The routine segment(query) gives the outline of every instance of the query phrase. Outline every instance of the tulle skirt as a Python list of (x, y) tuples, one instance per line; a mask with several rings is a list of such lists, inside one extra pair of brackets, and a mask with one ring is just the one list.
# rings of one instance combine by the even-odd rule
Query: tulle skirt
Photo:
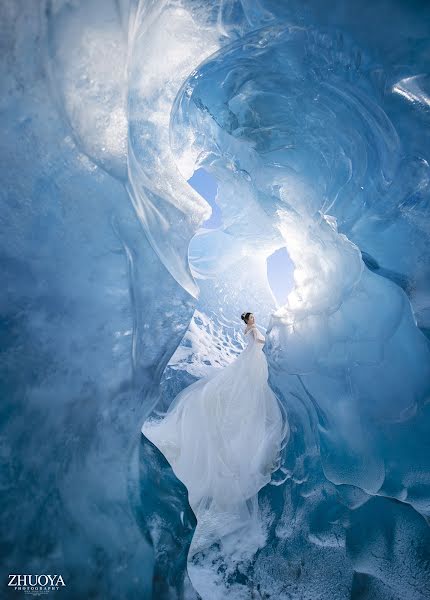
[(279, 466), (280, 452), (288, 441), (289, 427), (285, 410), (267, 383), (268, 374), (266, 358), (260, 345), (255, 344), (246, 348), (234, 362), (185, 388), (175, 398), (164, 417), (147, 419), (142, 427), (142, 432), (164, 455), (169, 462), (175, 474), (188, 489), (190, 506), (195, 510), (209, 502), (214, 502), (221, 509), (251, 498), (270, 481), (272, 472)]

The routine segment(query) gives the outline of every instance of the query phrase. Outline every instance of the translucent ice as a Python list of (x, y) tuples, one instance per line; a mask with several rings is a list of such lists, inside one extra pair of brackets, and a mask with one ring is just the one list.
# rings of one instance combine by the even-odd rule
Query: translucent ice
[[(429, 594), (430, 439), (429, 142), (429, 8), (425, 4), (361, 1), (311, 2), (166, 0), (42, 0), (38, 3), (4, 0), (1, 5), (2, 241), (2, 439), (3, 578), (9, 573), (62, 572), (70, 598), (240, 598), (262, 597), (307, 599), (424, 600)], [(142, 422), (154, 409), (163, 413), (179, 390), (204, 374), (233, 360), (243, 346), (239, 314), (250, 309), (266, 332), (270, 382), (289, 414), (292, 434), (279, 470), (250, 506), (251, 519), (239, 532), (232, 527), (244, 523), (242, 514), (208, 515), (197, 523), (187, 502), (187, 490), (173, 475), (162, 455), (139, 433)], [(285, 247), (294, 266), (293, 286), (284, 304), (275, 299), (267, 275), (267, 258)], [(217, 226), (202, 227), (212, 208), (186, 181), (201, 167), (217, 182)]]

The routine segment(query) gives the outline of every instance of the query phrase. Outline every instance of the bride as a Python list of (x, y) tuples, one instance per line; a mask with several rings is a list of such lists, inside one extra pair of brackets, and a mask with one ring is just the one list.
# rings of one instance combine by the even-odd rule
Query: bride
[(141, 431), (164, 455), (169, 462), (175, 474), (188, 489), (189, 502), (195, 513), (212, 502), (221, 509), (253, 497), (271, 478), (271, 474), (279, 465), (281, 451), (289, 439), (289, 426), (285, 410), (267, 383), (268, 371), (266, 358), (262, 349), (265, 339), (256, 327), (254, 315), (248, 312), (240, 315), (246, 326), (244, 333), (248, 345), (233, 362), (188, 386), (177, 395), (163, 418), (149, 418), (143, 425)]

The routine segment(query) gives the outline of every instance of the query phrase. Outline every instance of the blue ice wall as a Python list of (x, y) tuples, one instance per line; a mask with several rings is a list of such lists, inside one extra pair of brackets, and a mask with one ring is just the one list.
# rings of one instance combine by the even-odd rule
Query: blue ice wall
[[(430, 485), (429, 229), (430, 9), (422, 2), (311, 2), (162, 0), (4, 1), (1, 5), (1, 69), (2, 329), (2, 586), (10, 573), (61, 573), (67, 598), (264, 598), (384, 600), (423, 600), (430, 595), (429, 547)], [(292, 434), (274, 481), (259, 493), (258, 538), (243, 534), (196, 547), (206, 531), (189, 508), (186, 489), (174, 476), (163, 456), (140, 433), (141, 423), (153, 410), (164, 411), (181, 387), (234, 359), (243, 346), (239, 314), (249, 308), (266, 331), (270, 382), (289, 414)], [(275, 301), (267, 276), (267, 258), (285, 246), (294, 267), (294, 287), (284, 305)], [(212, 208), (186, 181), (201, 167), (217, 181), (218, 226), (202, 228)]]

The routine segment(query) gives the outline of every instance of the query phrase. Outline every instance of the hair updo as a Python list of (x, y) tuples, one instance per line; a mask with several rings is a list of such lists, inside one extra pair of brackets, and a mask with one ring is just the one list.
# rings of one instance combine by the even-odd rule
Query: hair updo
[(247, 325), (250, 315), (253, 313), (249, 312), (245, 312), (241, 314), (241, 318)]

